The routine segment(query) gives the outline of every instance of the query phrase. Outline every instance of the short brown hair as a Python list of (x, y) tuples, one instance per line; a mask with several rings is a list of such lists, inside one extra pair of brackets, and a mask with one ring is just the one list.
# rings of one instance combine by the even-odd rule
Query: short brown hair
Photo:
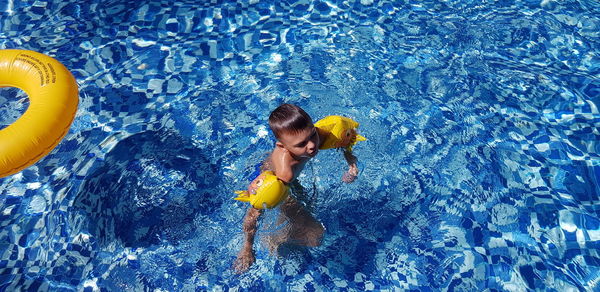
[(310, 117), (303, 109), (295, 105), (289, 104), (282, 104), (271, 113), (269, 117), (269, 125), (276, 138), (279, 139), (282, 133), (295, 134), (313, 125), (312, 119)]

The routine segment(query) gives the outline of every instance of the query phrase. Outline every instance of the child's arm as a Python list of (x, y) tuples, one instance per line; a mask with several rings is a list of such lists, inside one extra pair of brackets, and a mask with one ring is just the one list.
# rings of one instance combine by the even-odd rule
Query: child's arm
[(358, 175), (357, 158), (352, 154), (351, 150), (350, 150), (346, 148), (342, 151), (344, 151), (344, 156), (349, 166), (349, 170), (342, 175), (342, 180), (346, 183), (350, 183), (354, 181)]
[(288, 151), (282, 148), (281, 152), (277, 156), (273, 155), (272, 160), (274, 168), (274, 172), (278, 179), (282, 181), (287, 184), (293, 180), (294, 176), (292, 165), (294, 163), (292, 158)]
[(262, 213), (262, 210), (257, 209), (250, 207), (247, 212), (243, 224), (243, 230), (245, 234), (245, 239), (244, 244), (238, 255), (237, 259), (234, 263), (234, 268), (236, 272), (241, 273), (247, 271), (254, 262), (255, 258), (253, 248), (253, 244), (255, 236), (257, 229), (257, 222)]

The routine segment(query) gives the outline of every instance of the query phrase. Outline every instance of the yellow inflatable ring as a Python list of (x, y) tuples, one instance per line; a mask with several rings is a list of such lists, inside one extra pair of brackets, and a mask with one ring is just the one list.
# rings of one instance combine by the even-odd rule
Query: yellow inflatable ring
[(21, 89), (28, 95), (30, 103), (26, 112), (13, 123), (0, 131), (0, 177), (12, 175), (33, 164), (53, 150), (67, 133), (76, 113), (78, 102), (78, 88), (74, 77), (60, 62), (46, 55), (31, 51), (23, 50), (0, 50), (0, 87), (15, 87)]

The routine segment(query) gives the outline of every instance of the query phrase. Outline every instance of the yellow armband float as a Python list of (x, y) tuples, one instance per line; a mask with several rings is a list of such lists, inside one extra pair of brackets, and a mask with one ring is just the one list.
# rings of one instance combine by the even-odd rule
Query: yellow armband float
[(272, 171), (266, 171), (261, 173), (254, 182), (258, 188), (254, 194), (247, 191), (234, 191), (239, 196), (234, 199), (236, 200), (245, 202), (249, 202), (254, 208), (261, 209), (270, 209), (275, 207), (287, 198), (289, 189), (287, 185), (276, 177)]
[(354, 145), (359, 141), (366, 141), (366, 138), (358, 134), (356, 130), (360, 124), (350, 118), (334, 115), (328, 116), (316, 122), (314, 126), (328, 133), (328, 134), (325, 140), (319, 148), (320, 149), (340, 148), (341, 147), (351, 150)]

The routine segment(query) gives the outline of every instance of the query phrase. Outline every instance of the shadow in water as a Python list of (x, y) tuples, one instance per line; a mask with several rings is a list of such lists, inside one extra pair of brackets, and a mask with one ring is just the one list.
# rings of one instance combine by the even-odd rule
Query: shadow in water
[[(396, 235), (401, 236), (407, 249), (413, 248), (406, 222), (410, 215), (410, 207), (414, 208), (417, 203), (405, 206), (399, 210), (394, 210), (386, 208), (373, 208), (378, 205), (385, 206), (387, 198), (383, 198), (382, 201), (375, 201), (367, 204), (361, 199), (355, 199), (343, 202), (339, 208), (323, 213), (327, 214), (324, 220), (330, 230), (335, 229), (335, 234), (329, 234), (330, 238), (324, 242), (324, 248), (318, 260), (321, 264), (329, 267), (331, 271), (348, 279), (352, 279), (355, 273), (359, 271), (368, 276), (378, 269), (375, 259), (376, 254), (383, 248), (385, 243), (391, 241), (392, 237)], [(423, 239), (430, 239), (430, 230), (422, 230)], [(320, 259), (328, 259), (326, 262)]]
[(94, 236), (100, 245), (105, 246), (116, 240), (121, 241), (126, 247), (146, 247), (165, 240), (175, 244), (193, 234), (195, 229), (193, 221), (198, 213), (209, 214), (216, 206), (220, 205), (219, 198), (213, 195), (219, 185), (218, 165), (212, 163), (205, 155), (205, 151), (195, 148), (190, 140), (168, 131), (146, 131), (129, 137), (121, 141), (108, 153), (100, 166), (89, 176), (74, 201), (71, 222), (82, 222), (79, 232), (87, 232)]
[[(422, 263), (421, 272), (430, 273), (445, 258), (438, 254), (432, 243), (437, 235), (435, 227), (439, 220), (439, 214), (427, 207), (430, 199), (422, 191), (416, 192), (412, 184), (402, 185), (401, 181), (397, 181), (394, 188), (383, 185), (376, 189), (366, 184), (359, 186), (355, 192), (363, 194), (380, 194), (367, 200), (363, 197), (345, 200), (326, 206), (320, 206), (319, 217), (327, 229), (322, 246), (311, 252), (309, 248), (287, 245), (281, 246), (278, 251), (280, 256), (297, 261), (303, 270), (310, 270), (318, 266), (328, 267), (329, 273), (321, 274), (318, 283), (332, 283), (332, 274), (344, 279), (354, 279), (356, 273), (360, 272), (367, 277), (381, 270), (381, 265), (392, 264), (398, 260), (395, 252), (387, 251), (390, 241), (398, 242), (398, 249), (411, 253), (418, 251), (426, 252), (431, 255), (418, 260)], [(415, 180), (417, 184), (425, 184), (431, 179), (424, 174), (415, 171), (407, 180)], [(411, 197), (402, 203), (397, 202), (398, 193)], [(392, 284), (384, 280), (375, 284), (384, 286)], [(357, 287), (363, 289), (364, 283), (356, 283)], [(334, 186), (331, 192), (337, 192)], [(378, 253), (382, 256), (378, 259)]]

